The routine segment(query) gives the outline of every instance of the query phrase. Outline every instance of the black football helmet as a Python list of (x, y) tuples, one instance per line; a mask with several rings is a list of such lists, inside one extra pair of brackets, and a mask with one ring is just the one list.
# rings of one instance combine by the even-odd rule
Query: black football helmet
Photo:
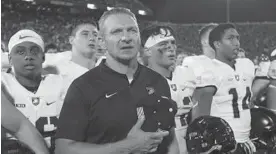
[(142, 111), (137, 111), (138, 114), (142, 112), (142, 113), (145, 117), (145, 120), (141, 128), (143, 131), (150, 132), (160, 131), (165, 130), (163, 131), (168, 131), (173, 127), (175, 126), (175, 120), (174, 118), (177, 111), (177, 107), (176, 102), (166, 97), (157, 95), (155, 94), (151, 94), (142, 99), (138, 102), (138, 108), (142, 109)]
[(234, 136), (233, 131), (229, 125), (226, 121), (218, 117), (208, 116), (201, 116), (196, 119), (189, 125), (187, 130), (186, 139), (187, 149), (189, 153), (193, 154), (197, 154), (202, 152), (206, 152), (216, 145), (221, 145), (222, 147), (220, 151), (213, 151), (213, 153), (217, 152), (218, 153), (226, 153), (235, 149), (236, 142)]
[(275, 150), (274, 152), (276, 153), (276, 114), (272, 111), (266, 108), (258, 106), (255, 106), (255, 107), (251, 109), (251, 135), (251, 140), (253, 140), (257, 148), (264, 149), (272, 150), (274, 149)]

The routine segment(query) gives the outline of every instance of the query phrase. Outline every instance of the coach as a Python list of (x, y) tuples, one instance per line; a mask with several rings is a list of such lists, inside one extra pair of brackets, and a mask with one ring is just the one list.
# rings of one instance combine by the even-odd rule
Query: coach
[(144, 66), (137, 63), (137, 54), (140, 49), (140, 34), (136, 18), (134, 14), (128, 10), (123, 8), (116, 8), (104, 13), (99, 21), (100, 33), (107, 48), (108, 52), (106, 59), (97, 67), (91, 70), (75, 80), (71, 85), (67, 93), (60, 116), (57, 134), (56, 149), (57, 154), (126, 154), (155, 153), (161, 154), (171, 153), (178, 153), (178, 145), (172, 128), (170, 132), (145, 132), (140, 129), (143, 122), (143, 118), (138, 119), (137, 112), (138, 100), (147, 96), (151, 93), (168, 97), (170, 98), (170, 90), (167, 82), (165, 78)]

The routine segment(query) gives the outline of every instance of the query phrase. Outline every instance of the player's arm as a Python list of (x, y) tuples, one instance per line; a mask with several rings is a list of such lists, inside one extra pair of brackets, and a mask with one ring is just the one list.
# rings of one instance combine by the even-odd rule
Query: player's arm
[(2, 84), (1, 95), (1, 103), (2, 107), (1, 111), (2, 111), (1, 121), (1, 125), (5, 128), (9, 130), (18, 140), (26, 145), (36, 153), (43, 154), (47, 154), (49, 153), (45, 142), (43, 138), (37, 130), (29, 120), (19, 111), (13, 105), (12, 98), (6, 90), (4, 86)]
[(197, 88), (195, 90), (193, 94), (193, 98), (192, 99), (198, 103), (194, 105), (192, 112), (192, 120), (200, 116), (209, 115), (210, 115), (211, 106), (214, 94), (215, 94), (217, 89), (216, 86), (216, 79), (214, 73), (211, 71), (205, 71), (201, 73), (200, 73), (196, 80), (197, 84), (196, 83)]
[(214, 93), (215, 95), (216, 89), (214, 86), (208, 86), (204, 87), (196, 88), (196, 89), (193, 96), (193, 101), (194, 99), (197, 103), (194, 107), (192, 111), (192, 120), (196, 119), (197, 117), (206, 115), (210, 115), (211, 106), (213, 97)]

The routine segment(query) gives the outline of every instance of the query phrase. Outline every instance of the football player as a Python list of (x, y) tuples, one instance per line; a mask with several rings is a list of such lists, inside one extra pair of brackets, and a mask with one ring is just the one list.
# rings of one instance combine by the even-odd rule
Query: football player
[(9, 60), (13, 70), (12, 73), (2, 73), (2, 77), (1, 79), (7, 90), (13, 98), (15, 107), (25, 115), (30, 121), (40, 132), (45, 139), (50, 148), (52, 141), (51, 143), (52, 138), (55, 134), (56, 126), (58, 118), (63, 101), (61, 95), (65, 92), (61, 91), (64, 89), (63, 84), (62, 78), (56, 75), (42, 75), (42, 64), (45, 60), (44, 47), (44, 43), (41, 36), (35, 32), (31, 30), (24, 29), (19, 31), (11, 37), (8, 45), (9, 51)]
[(274, 49), (274, 50), (271, 54), (271, 62), (268, 73), (268, 76), (271, 80), (268, 88), (267, 95), (267, 107), (276, 113), (276, 49)]
[(142, 39), (142, 44), (144, 47), (144, 54), (146, 54), (148, 58), (148, 67), (152, 69), (162, 75), (166, 78), (170, 86), (170, 90), (171, 94), (173, 100), (177, 102), (178, 111), (175, 118), (176, 130), (175, 128), (177, 139), (179, 144), (180, 152), (182, 154), (186, 153), (186, 143), (184, 138), (186, 134), (187, 124), (187, 117), (190, 110), (193, 104), (191, 100), (192, 95), (195, 87), (195, 77), (193, 71), (187, 67), (183, 67), (179, 66), (172, 70), (171, 67), (175, 65), (176, 55), (176, 44), (175, 35), (173, 31), (170, 27), (164, 26), (153, 26), (144, 30), (141, 35)]
[[(98, 31), (97, 24), (92, 22), (90, 23), (85, 23), (77, 25), (72, 31), (70, 37), (69, 36), (69, 41), (72, 46), (71, 51), (72, 49), (71, 54), (69, 59), (59, 60), (58, 63), (50, 64), (45, 68), (46, 70), (50, 66), (52, 65), (57, 68), (58, 74), (62, 76), (64, 81), (64, 84), (68, 86), (66, 86), (64, 91), (66, 92), (69, 87), (74, 80), (80, 76), (87, 72), (91, 69), (95, 67), (96, 59), (97, 47)], [(62, 95), (64, 99), (66, 93)]]
[[(12, 98), (8, 92), (3, 84), (1, 84), (1, 112), (2, 110), (1, 117), (1, 126), (6, 129), (14, 135), (19, 141), (28, 146), (33, 152), (41, 154), (47, 154), (49, 153), (47, 147), (43, 138), (41, 135), (31, 122), (19, 111), (16, 108), (13, 104), (14, 103)], [(6, 150), (7, 150), (5, 144), (5, 140), (2, 140), (2, 152)], [(14, 151), (15, 150), (20, 150), (15, 147)]]
[(194, 111), (194, 117), (193, 119), (199, 116), (208, 115), (219, 117), (227, 121), (233, 130), (236, 141), (238, 143), (235, 153), (240, 154), (244, 153), (251, 154), (256, 151), (256, 148), (249, 137), (251, 128), (251, 117), (249, 107), (248, 105), (252, 96), (251, 87), (254, 77), (254, 65), (252, 61), (246, 58), (236, 59), (238, 52), (240, 49), (240, 37), (234, 25), (228, 23), (226, 24), (220, 24), (211, 31), (209, 37), (209, 43), (216, 53), (212, 66), (212, 71), (201, 75), (209, 79), (205, 79), (201, 82), (212, 81), (207, 83), (205, 88), (198, 89), (199, 94), (197, 98), (198, 104)]

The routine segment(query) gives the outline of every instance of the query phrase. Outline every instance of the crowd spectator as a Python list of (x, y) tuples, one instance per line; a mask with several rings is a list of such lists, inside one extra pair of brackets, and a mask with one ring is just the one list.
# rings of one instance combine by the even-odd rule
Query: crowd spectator
[[(70, 49), (70, 44), (68, 39), (70, 35), (71, 30), (77, 25), (81, 23), (89, 23), (91, 20), (91, 15), (84, 15), (76, 17), (70, 14), (64, 15), (52, 14), (48, 14), (41, 12), (21, 12), (17, 10), (7, 10), (7, 9), (2, 12), (2, 20), (1, 24), (2, 28), (1, 36), (3, 41), (7, 42), (10, 37), (17, 31), (21, 29), (26, 28), (32, 29), (38, 32), (45, 40), (45, 44), (55, 43), (61, 52), (65, 51)], [(237, 30), (241, 32), (241, 47), (245, 50), (245, 54), (247, 57), (252, 59), (256, 56), (261, 54), (266, 47), (269, 51), (276, 46), (276, 23), (236, 23)], [(186, 46), (194, 48), (196, 52), (193, 54), (199, 54), (201, 50), (198, 35), (198, 31), (202, 26), (202, 24), (183, 24), (163, 23), (159, 23), (159, 25), (168, 25), (174, 29), (177, 33), (177, 42), (183, 46)], [(145, 28), (149, 25), (156, 24), (156, 22), (150, 21), (139, 20), (138, 22), (141, 29)]]

